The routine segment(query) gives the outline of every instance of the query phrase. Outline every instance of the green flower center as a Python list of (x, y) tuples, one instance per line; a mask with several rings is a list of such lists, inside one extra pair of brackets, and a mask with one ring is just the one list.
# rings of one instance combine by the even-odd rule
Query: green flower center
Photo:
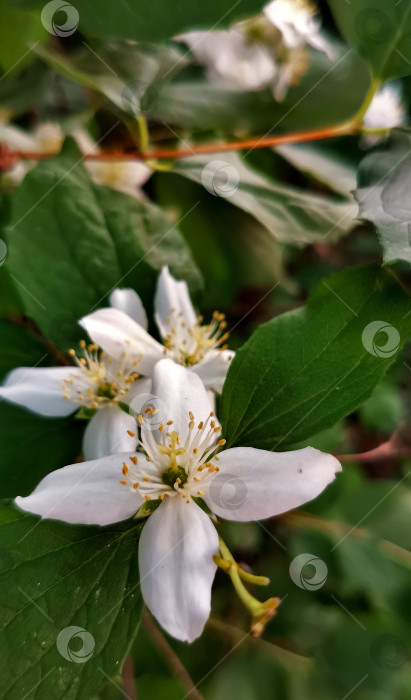
[(187, 481), (187, 476), (186, 472), (184, 468), (179, 466), (171, 466), (164, 471), (161, 477), (163, 483), (173, 488), (176, 481), (179, 479), (179, 484), (180, 486), (184, 485)]

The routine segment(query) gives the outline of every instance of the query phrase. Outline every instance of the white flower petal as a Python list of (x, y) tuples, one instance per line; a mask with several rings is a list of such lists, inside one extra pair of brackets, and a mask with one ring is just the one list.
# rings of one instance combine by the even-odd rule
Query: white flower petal
[(216, 350), (208, 352), (204, 359), (192, 367), (192, 371), (198, 375), (208, 389), (212, 389), (218, 393), (221, 393), (225, 379), (230, 363), (234, 356), (234, 352), (229, 350)]
[(137, 443), (136, 438), (131, 437), (127, 431), (136, 432), (136, 422), (133, 416), (127, 414), (114, 403), (112, 403), (97, 410), (96, 414), (90, 420), (86, 428), (83, 439), (83, 450), (85, 461), (96, 459), (121, 452), (131, 452), (136, 450)]
[(332, 456), (310, 447), (288, 452), (277, 453), (248, 447), (237, 447), (219, 453), (219, 463), (220, 471), (213, 479), (204, 500), (214, 513), (228, 520), (243, 521), (259, 520), (283, 513), (300, 506), (318, 496), (335, 477), (336, 472), (341, 471), (341, 464)]
[(197, 322), (197, 315), (192, 304), (189, 293), (186, 281), (178, 281), (173, 278), (167, 267), (163, 267), (158, 279), (157, 288), (155, 298), (155, 316), (158, 327), (163, 338), (165, 338), (170, 329), (167, 319), (173, 310), (176, 314), (181, 314), (181, 321), (184, 321), (189, 328)]
[(60, 520), (74, 524), (87, 524), (106, 525), (126, 519), (134, 515), (142, 504), (142, 498), (136, 493), (130, 491), (129, 487), (121, 484), (123, 463), (136, 453), (121, 453), (88, 462), (66, 466), (47, 475), (29, 496), (15, 498), (16, 505), (23, 510), (39, 515), (43, 518)]
[(105, 352), (113, 357), (118, 358), (126, 351), (141, 359), (136, 369), (139, 373), (150, 374), (155, 363), (164, 356), (164, 347), (153, 338), (137, 323), (122, 311), (112, 308), (103, 308), (81, 319), (80, 324), (88, 333), (94, 342), (98, 344)]
[(149, 394), (151, 391), (152, 382), (151, 377), (141, 377), (134, 382), (130, 387), (126, 393), (122, 397), (122, 402), (128, 405), (137, 414), (141, 412), (139, 408), (140, 404), (138, 400), (134, 401), (138, 396), (143, 395)]
[(64, 399), (64, 393), (62, 387), (62, 382), (75, 376), (77, 380), (81, 380), (82, 373), (80, 369), (73, 367), (63, 367), (41, 368), (20, 367), (10, 372), (3, 386), (0, 387), (0, 397), (40, 414), (48, 417), (67, 416), (79, 408), (78, 404)]
[[(172, 419), (173, 423), (170, 429), (177, 431), (180, 435), (183, 444), (188, 434), (189, 414), (190, 410), (194, 415), (196, 424), (207, 419), (213, 409), (206, 390), (200, 378), (188, 369), (168, 359), (164, 359), (156, 364), (152, 377), (152, 395), (160, 400), (156, 404), (159, 414), (158, 418), (165, 422)], [(217, 426), (219, 421), (215, 418)]]
[(211, 588), (216, 569), (213, 559), (213, 554), (218, 552), (218, 536), (216, 530), (208, 516), (192, 500), (188, 503), (179, 496), (165, 499), (155, 512), (150, 516), (142, 531), (139, 549), (140, 582), (144, 600), (162, 627), (172, 636), (182, 641), (192, 641), (200, 635), (210, 613), (211, 599)]
[(111, 307), (115, 308), (125, 313), (139, 324), (147, 331), (148, 326), (148, 322), (145, 310), (139, 295), (132, 289), (115, 289), (110, 295), (109, 299)]

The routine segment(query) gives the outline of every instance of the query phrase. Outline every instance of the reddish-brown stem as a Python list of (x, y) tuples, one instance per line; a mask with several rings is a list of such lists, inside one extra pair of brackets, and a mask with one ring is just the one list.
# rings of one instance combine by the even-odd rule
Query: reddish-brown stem
[(336, 457), (339, 461), (346, 462), (361, 462), (361, 463), (386, 459), (392, 457), (411, 455), (411, 446), (395, 445), (391, 439), (386, 442), (371, 450), (362, 453), (343, 455), (337, 455)]
[(143, 615), (142, 622), (148, 634), (167, 664), (171, 671), (177, 678), (186, 694), (185, 697), (191, 700), (204, 700), (203, 697), (197, 689), (188, 672), (164, 636), (147, 611)]
[(124, 663), (123, 670), (123, 688), (125, 696), (131, 700), (138, 700), (137, 696), (136, 685), (134, 675), (134, 670), (132, 656), (128, 655)]
[[(112, 151), (95, 153), (88, 153), (83, 155), (84, 160), (92, 161), (164, 160), (178, 159), (196, 155), (265, 148), (290, 143), (306, 142), (331, 138), (342, 135), (355, 134), (358, 130), (356, 123), (350, 122), (346, 124), (328, 127), (321, 129), (267, 137), (256, 137), (249, 139), (226, 143), (213, 143), (195, 144), (191, 147), (168, 149), (161, 149), (144, 152), (135, 151), (131, 152)], [(43, 160), (55, 156), (57, 152), (52, 153), (40, 151), (16, 151), (6, 150), (3, 145), (0, 151), (0, 170), (19, 159), (30, 160)]]

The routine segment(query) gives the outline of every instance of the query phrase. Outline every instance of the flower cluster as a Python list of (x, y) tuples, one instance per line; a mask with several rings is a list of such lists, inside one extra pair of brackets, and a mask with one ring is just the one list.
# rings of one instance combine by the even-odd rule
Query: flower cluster
[[(279, 453), (248, 447), (228, 447), (210, 397), (210, 389), (221, 389), (232, 353), (224, 346), (227, 338), (224, 316), (216, 312), (208, 326), (194, 312), (185, 282), (176, 282), (165, 267), (160, 274), (155, 301), (157, 324), (164, 344), (149, 336), (145, 311), (134, 290), (116, 290), (111, 296), (111, 307), (96, 311), (80, 321), (94, 342), (80, 344), (81, 354), (70, 353), (74, 366), (49, 368), (18, 368), (9, 375), (0, 395), (27, 408), (49, 416), (66, 415), (82, 407), (94, 413), (85, 432), (84, 453), (86, 461), (69, 465), (48, 474), (29, 496), (16, 498), (17, 507), (40, 516), (73, 524), (107, 525), (135, 517), (143, 524), (139, 546), (140, 585), (145, 602), (164, 629), (179, 640), (191, 641), (200, 635), (210, 613), (212, 585), (217, 566), (230, 573), (233, 583), (252, 613), (252, 632), (259, 635), (279, 604), (276, 597), (260, 603), (243, 587), (242, 579), (261, 584), (268, 581), (241, 570), (217, 535), (216, 518), (244, 521), (264, 519), (297, 507), (319, 495), (340, 469), (338, 460), (311, 447)], [(148, 389), (160, 408), (147, 405), (140, 399)], [(232, 485), (238, 494), (232, 498)]]

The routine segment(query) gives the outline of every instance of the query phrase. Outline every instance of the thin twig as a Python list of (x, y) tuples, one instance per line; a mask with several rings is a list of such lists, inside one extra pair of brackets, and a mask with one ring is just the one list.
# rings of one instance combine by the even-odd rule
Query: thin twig
[(134, 677), (134, 671), (133, 662), (131, 654), (126, 657), (126, 659), (124, 663), (122, 677), (123, 675), (123, 685), (124, 695), (130, 700), (138, 700), (135, 678)]
[(362, 463), (381, 460), (389, 458), (407, 455), (411, 455), (411, 446), (397, 445), (391, 439), (370, 450), (362, 453), (358, 453), (335, 456), (339, 461), (346, 462), (358, 462)]
[(196, 687), (188, 672), (153, 620), (149, 613), (145, 612), (142, 619), (143, 625), (151, 639), (163, 657), (166, 663), (181, 685), (187, 696), (192, 700), (205, 700)]
[[(249, 139), (226, 143), (212, 143), (194, 144), (187, 148), (161, 149), (146, 152), (134, 151), (127, 152), (117, 151), (105, 151), (83, 154), (83, 159), (89, 161), (102, 161), (161, 160), (178, 159), (197, 155), (265, 148), (290, 143), (307, 142), (331, 138), (343, 135), (354, 135), (360, 132), (357, 122), (352, 121), (347, 123), (316, 130), (266, 137), (257, 136)], [(29, 160), (42, 160), (56, 156), (57, 152), (8, 150), (3, 143), (0, 152), (0, 169), (9, 167), (20, 159)]]

